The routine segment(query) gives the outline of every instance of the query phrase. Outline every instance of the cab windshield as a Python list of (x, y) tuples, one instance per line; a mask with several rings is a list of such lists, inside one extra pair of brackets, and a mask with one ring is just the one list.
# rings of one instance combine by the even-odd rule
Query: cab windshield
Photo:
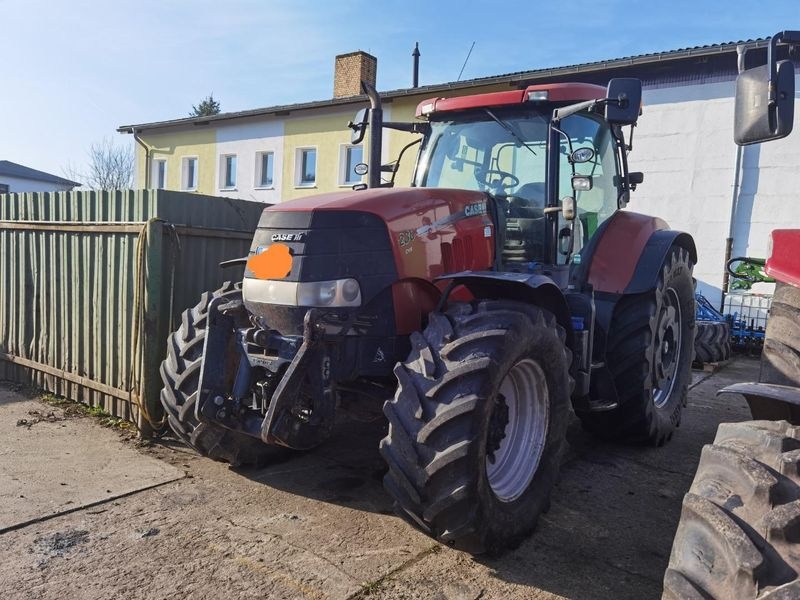
[[(550, 117), (528, 110), (507, 110), (480, 109), (468, 114), (458, 114), (458, 120), (431, 120), (431, 132), (421, 153), (414, 185), (422, 187), (452, 188), (488, 192), (500, 200), (507, 218), (516, 220), (524, 229), (521, 234), (533, 260), (543, 242), (546, 170), (546, 147)], [(615, 141), (609, 125), (601, 117), (588, 113), (578, 113), (565, 118), (559, 126), (563, 134), (560, 145), (558, 197), (573, 196), (576, 201), (578, 219), (575, 246), (566, 256), (578, 252), (602, 223), (617, 210), (621, 181)], [(573, 191), (571, 181), (573, 170), (576, 175), (592, 176), (592, 186), (590, 190)], [(573, 165), (570, 161), (570, 152), (580, 148), (592, 149), (591, 160)]]
[[(423, 187), (455, 188), (501, 194), (523, 191), (532, 185), (544, 185), (546, 158), (545, 150), (547, 137), (548, 120), (540, 114), (529, 112), (513, 114), (492, 112), (504, 125), (492, 118), (489, 113), (481, 111), (469, 118), (461, 118), (457, 121), (431, 121), (431, 132), (423, 159), (426, 164), (420, 164), (416, 185)], [(506, 172), (514, 177), (501, 177)]]

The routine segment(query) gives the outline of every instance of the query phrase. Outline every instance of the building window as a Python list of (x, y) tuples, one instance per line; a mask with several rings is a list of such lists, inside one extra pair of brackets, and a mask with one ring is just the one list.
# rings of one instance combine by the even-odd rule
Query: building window
[(274, 152), (261, 152), (257, 154), (256, 185), (258, 187), (269, 188), (273, 187), (274, 159)]
[(9, 193), (9, 185), (7, 184), (0, 184), (0, 194), (5, 194)]
[(157, 189), (164, 189), (166, 186), (166, 181), (167, 159), (154, 159), (152, 164), (151, 183), (151, 187)]
[(355, 174), (355, 165), (363, 162), (363, 146), (343, 146), (341, 154), (340, 173), (340, 185), (352, 185), (362, 182), (362, 176)]
[(303, 148), (298, 150), (297, 159), (297, 175), (296, 180), (298, 186), (314, 186), (316, 182), (316, 149), (312, 148)]
[(236, 187), (236, 178), (237, 156), (232, 154), (230, 155), (223, 155), (221, 158), (221, 173), (222, 189), (232, 189)]
[(184, 157), (182, 161), (182, 189), (189, 191), (193, 191), (197, 189), (198, 173), (198, 157)]

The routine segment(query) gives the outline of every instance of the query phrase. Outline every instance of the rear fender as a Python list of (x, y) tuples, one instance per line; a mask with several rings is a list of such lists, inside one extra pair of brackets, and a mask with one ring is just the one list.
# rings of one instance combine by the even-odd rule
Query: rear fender
[(693, 238), (687, 233), (667, 229), (654, 232), (650, 237), (642, 250), (633, 275), (624, 291), (625, 294), (632, 294), (643, 293), (655, 289), (657, 285), (662, 266), (672, 246), (677, 246), (686, 250), (689, 254), (692, 265), (697, 263), (697, 252)]
[(657, 284), (661, 266), (672, 245), (679, 245), (688, 251), (694, 263), (697, 258), (695, 243), (689, 234), (668, 229), (667, 223), (659, 218), (626, 211), (619, 211), (600, 227), (581, 255), (582, 263), (574, 272), (573, 283), (580, 287), (586, 283), (590, 284), (595, 292), (618, 295), (641, 293), (654, 289)]
[[(558, 322), (565, 330), (568, 347), (574, 351), (573, 330), (567, 300), (558, 286), (548, 277), (542, 275), (519, 273), (485, 271), (454, 274), (440, 280), (449, 280), (451, 290), (462, 285), (477, 299), (498, 299), (513, 300), (529, 303), (546, 309), (554, 314)], [(442, 301), (447, 300), (447, 291)]]

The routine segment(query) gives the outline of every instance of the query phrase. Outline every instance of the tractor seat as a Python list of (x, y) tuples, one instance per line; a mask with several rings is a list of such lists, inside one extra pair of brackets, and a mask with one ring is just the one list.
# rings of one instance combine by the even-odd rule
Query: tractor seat
[(528, 183), (523, 185), (509, 197), (508, 214), (508, 218), (521, 218), (525, 219), (540, 218), (544, 216), (543, 210), (545, 205), (545, 184), (540, 182)]
[(518, 190), (508, 197), (508, 202), (506, 216), (506, 234), (503, 245), (502, 260), (507, 267), (515, 271), (515, 265), (525, 265), (531, 261), (543, 259), (545, 190), (544, 183), (537, 182), (521, 185)]
[(513, 195), (527, 201), (527, 206), (543, 209), (545, 205), (545, 182), (533, 182), (522, 185)]

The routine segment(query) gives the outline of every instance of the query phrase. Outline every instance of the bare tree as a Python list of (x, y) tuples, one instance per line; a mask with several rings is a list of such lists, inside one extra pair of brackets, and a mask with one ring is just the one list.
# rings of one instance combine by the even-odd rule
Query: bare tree
[(135, 156), (132, 146), (123, 144), (117, 146), (111, 138), (104, 138), (103, 140), (92, 144), (88, 151), (88, 164), (83, 172), (70, 163), (62, 169), (66, 177), (74, 181), (81, 182), (83, 186), (92, 189), (106, 190), (130, 188), (132, 186), (135, 167)]

